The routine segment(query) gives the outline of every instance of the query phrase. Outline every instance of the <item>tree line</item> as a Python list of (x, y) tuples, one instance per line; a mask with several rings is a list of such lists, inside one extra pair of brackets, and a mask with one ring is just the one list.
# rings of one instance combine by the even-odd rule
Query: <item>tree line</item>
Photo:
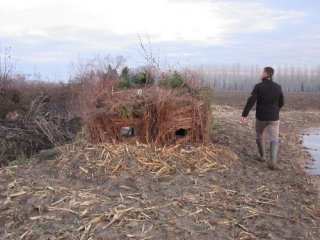
[[(230, 64), (214, 64), (212, 65), (202, 65), (195, 68), (195, 70), (199, 72), (206, 83), (215, 89), (222, 90), (238, 90), (247, 91), (252, 89), (253, 85), (260, 81), (261, 72), (264, 66), (254, 65)], [(320, 92), (320, 65), (310, 66), (280, 65), (276, 66), (273, 66), (275, 70), (274, 82), (275, 81), (281, 84), (284, 91), (301, 92)]]

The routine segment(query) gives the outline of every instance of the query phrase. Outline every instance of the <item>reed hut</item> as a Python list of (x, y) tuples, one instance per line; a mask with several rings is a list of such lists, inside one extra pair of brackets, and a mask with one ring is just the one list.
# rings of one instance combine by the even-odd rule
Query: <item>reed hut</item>
[(148, 88), (139, 90), (133, 89), (111, 93), (104, 93), (97, 97), (86, 115), (86, 124), (89, 131), (90, 138), (93, 143), (137, 141), (144, 143), (154, 143), (158, 145), (169, 145), (190, 142), (206, 142), (209, 138), (209, 113), (208, 104), (199, 98), (188, 94), (181, 95), (173, 90), (166, 90), (157, 88)]
[(178, 95), (174, 93), (163, 93), (157, 98), (156, 109), (156, 125), (157, 133), (155, 142), (161, 145), (170, 144), (168, 145), (191, 142), (206, 142), (209, 140), (210, 130), (209, 105), (203, 100), (197, 97), (190, 95)]

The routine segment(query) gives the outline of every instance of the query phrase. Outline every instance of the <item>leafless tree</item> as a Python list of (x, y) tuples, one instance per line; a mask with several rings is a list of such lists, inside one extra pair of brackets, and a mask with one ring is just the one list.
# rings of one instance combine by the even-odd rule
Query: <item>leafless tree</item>
[(11, 85), (15, 69), (15, 61), (12, 56), (12, 49), (11, 47), (7, 47), (3, 48), (0, 47), (0, 90), (3, 89), (12, 87), (9, 85)]

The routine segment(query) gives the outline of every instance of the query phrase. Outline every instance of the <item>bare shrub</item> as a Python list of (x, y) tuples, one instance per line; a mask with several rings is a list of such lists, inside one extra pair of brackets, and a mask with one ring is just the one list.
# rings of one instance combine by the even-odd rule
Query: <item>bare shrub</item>
[(42, 81), (40, 74), (35, 74), (32, 80), (28, 80), (27, 75), (15, 73), (15, 67), (14, 60), (11, 56), (11, 48), (5, 48), (4, 52), (0, 52), (0, 134), (1, 138), (0, 165), (9, 160), (13, 160), (21, 155), (28, 157), (42, 149), (50, 148), (61, 145), (73, 141), (81, 125), (80, 120), (75, 114), (75, 110), (79, 104), (77, 104), (72, 96), (73, 92), (70, 84), (61, 84)]
[(12, 51), (11, 47), (5, 47), (4, 49), (0, 48), (0, 91), (4, 91), (6, 89), (10, 89), (12, 86), (12, 81), (15, 71), (15, 61), (13, 58), (11, 53)]
[(96, 58), (81, 60), (73, 64), (73, 70), (74, 72), (69, 83), (72, 88), (73, 92), (73, 96), (79, 103), (79, 109), (77, 113), (81, 117), (85, 118), (84, 113), (91, 107), (96, 96), (101, 95), (103, 91), (112, 89), (117, 83), (119, 79), (119, 72), (125, 61), (125, 59), (121, 56), (117, 56), (115, 59), (108, 55), (104, 57), (97, 56)]

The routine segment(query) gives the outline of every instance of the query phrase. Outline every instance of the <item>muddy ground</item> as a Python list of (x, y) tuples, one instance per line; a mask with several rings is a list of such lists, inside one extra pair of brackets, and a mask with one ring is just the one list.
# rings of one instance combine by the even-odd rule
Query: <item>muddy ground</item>
[[(214, 148), (222, 145), (238, 155), (238, 160), (231, 159), (229, 154), (220, 154), (217, 160), (221, 165), (226, 163), (224, 168), (213, 168), (203, 172), (192, 169), (186, 173), (178, 172), (159, 177), (147, 171), (131, 174), (125, 171), (116, 176), (106, 175), (82, 178), (78, 174), (62, 171), (56, 160), (41, 160), (37, 158), (23, 164), (0, 169), (0, 239), (320, 239), (320, 190), (317, 177), (306, 174), (305, 168), (309, 157), (307, 152), (302, 149), (300, 135), (303, 130), (312, 127), (319, 127), (320, 111), (320, 95), (288, 94), (288, 104), (281, 115), (281, 147), (279, 155), (280, 171), (269, 171), (264, 163), (257, 162), (254, 133), (254, 113), (250, 114), (248, 125), (239, 125), (239, 119), (246, 95), (238, 92), (217, 92), (213, 110), (214, 120), (214, 134), (210, 148)], [(86, 169), (77, 169), (73, 170), (86, 176)], [(188, 146), (179, 146), (180, 151), (187, 151)], [(73, 162), (78, 159), (75, 151)], [(121, 163), (116, 170), (121, 171)]]

